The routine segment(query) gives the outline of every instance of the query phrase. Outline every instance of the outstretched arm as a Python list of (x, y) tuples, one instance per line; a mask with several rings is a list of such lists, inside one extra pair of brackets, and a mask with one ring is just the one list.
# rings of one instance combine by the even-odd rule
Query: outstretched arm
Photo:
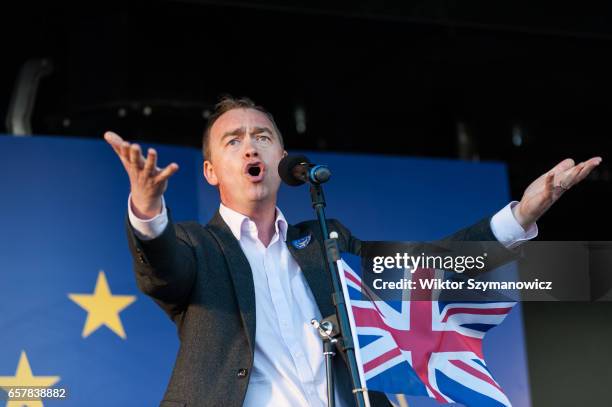
[(179, 312), (183, 303), (187, 300), (195, 279), (196, 269), (196, 260), (189, 237), (180, 225), (174, 226), (170, 217), (165, 212), (161, 215), (166, 217), (166, 227), (146, 239), (134, 227), (129, 218), (135, 217), (142, 220), (149, 220), (159, 215), (163, 208), (162, 197), (168, 185), (168, 180), (178, 169), (178, 164), (172, 163), (162, 169), (157, 166), (157, 153), (153, 148), (149, 149), (146, 159), (141, 152), (141, 148), (138, 144), (125, 141), (115, 133), (107, 132), (104, 137), (120, 159), (129, 178), (131, 191), (129, 202), (131, 215), (128, 219), (127, 226), (128, 239), (134, 260), (134, 268), (139, 288), (145, 293), (155, 298), (165, 311), (172, 316)]

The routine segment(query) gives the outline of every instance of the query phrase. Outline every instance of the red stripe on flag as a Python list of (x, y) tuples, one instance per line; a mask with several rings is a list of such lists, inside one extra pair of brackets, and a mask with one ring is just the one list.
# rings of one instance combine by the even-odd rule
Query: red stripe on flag
[(364, 364), (364, 372), (367, 372), (396, 357), (401, 355), (401, 351), (397, 348), (394, 348), (389, 351), (370, 361)]
[(460, 360), (450, 360), (450, 363), (454, 365), (472, 375), (490, 384), (503, 393), (502, 389), (499, 386), (492, 378), (462, 361)]
[(351, 281), (355, 284), (359, 286), (361, 294), (364, 298), (361, 299), (365, 300), (370, 301), (377, 311), (382, 314), (381, 310), (380, 310), (375, 301), (369, 289), (366, 285), (362, 283), (362, 281), (347, 271), (345, 271), (345, 278)]
[(468, 314), (491, 315), (503, 315), (508, 313), (513, 307), (499, 308), (478, 308), (460, 307), (457, 308), (452, 308), (448, 310), (443, 319), (442, 322), (447, 322), (448, 318), (453, 315), (458, 314), (464, 313)]
[(361, 281), (357, 280), (351, 273), (345, 271), (345, 277), (349, 280), (350, 280), (354, 283), (359, 286), (361, 286)]

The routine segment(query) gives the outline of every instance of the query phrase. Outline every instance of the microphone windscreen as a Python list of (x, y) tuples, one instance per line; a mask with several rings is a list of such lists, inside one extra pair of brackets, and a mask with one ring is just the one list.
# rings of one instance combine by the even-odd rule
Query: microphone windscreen
[(288, 155), (283, 158), (279, 163), (278, 170), (280, 178), (287, 184), (291, 186), (296, 186), (300, 185), (304, 183), (304, 181), (296, 177), (295, 176), (293, 171), (296, 166), (302, 163), (311, 163), (306, 156), (301, 154), (299, 155)]

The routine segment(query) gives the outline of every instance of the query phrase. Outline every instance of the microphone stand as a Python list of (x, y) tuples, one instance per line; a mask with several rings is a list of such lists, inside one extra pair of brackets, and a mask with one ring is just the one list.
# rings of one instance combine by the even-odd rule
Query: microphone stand
[(317, 329), (320, 336), (323, 341), (323, 351), (325, 363), (326, 373), (327, 394), (328, 400), (328, 407), (335, 407), (335, 402), (334, 383), (332, 357), (335, 356), (334, 347), (338, 341), (334, 336), (334, 326), (332, 322), (328, 320), (317, 321), (315, 318), (310, 322), (316, 330)]
[[(348, 363), (353, 393), (357, 407), (369, 407), (369, 401), (366, 405), (367, 389), (361, 384), (355, 353), (355, 348), (343, 291), (341, 286), (337, 261), (341, 259), (336, 236), (330, 238), (324, 209), (326, 204), (321, 184), (310, 182), (310, 189), (311, 202), (317, 217), (325, 244), (324, 255), (327, 269), (332, 281), (332, 301), (335, 307), (341, 340), (341, 348), (346, 357)], [(329, 406), (334, 406), (334, 386), (331, 368), (332, 344), (328, 331), (329, 325), (323, 326), (330, 321), (325, 321), (320, 324), (312, 324), (320, 331), (324, 344), (324, 352), (326, 360), (326, 365)], [(325, 336), (321, 330), (328, 333)]]

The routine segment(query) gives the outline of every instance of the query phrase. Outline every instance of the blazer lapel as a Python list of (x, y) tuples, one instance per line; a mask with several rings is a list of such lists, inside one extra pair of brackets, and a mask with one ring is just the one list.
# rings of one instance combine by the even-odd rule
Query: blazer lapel
[(234, 288), (240, 311), (243, 324), (247, 332), (247, 336), (252, 352), (254, 352), (256, 320), (255, 295), (252, 271), (245, 255), (239, 243), (217, 210), (215, 215), (206, 227), (217, 241), (223, 253), (233, 282)]
[(289, 224), (287, 231), (287, 239), (286, 243), (289, 250), (300, 267), (312, 292), (321, 314), (324, 318), (335, 313), (331, 295), (331, 283), (323, 258), (324, 255), (319, 241), (313, 236), (305, 247), (301, 248), (296, 248), (293, 243), (299, 239), (304, 238), (306, 234), (300, 235), (299, 229)]

